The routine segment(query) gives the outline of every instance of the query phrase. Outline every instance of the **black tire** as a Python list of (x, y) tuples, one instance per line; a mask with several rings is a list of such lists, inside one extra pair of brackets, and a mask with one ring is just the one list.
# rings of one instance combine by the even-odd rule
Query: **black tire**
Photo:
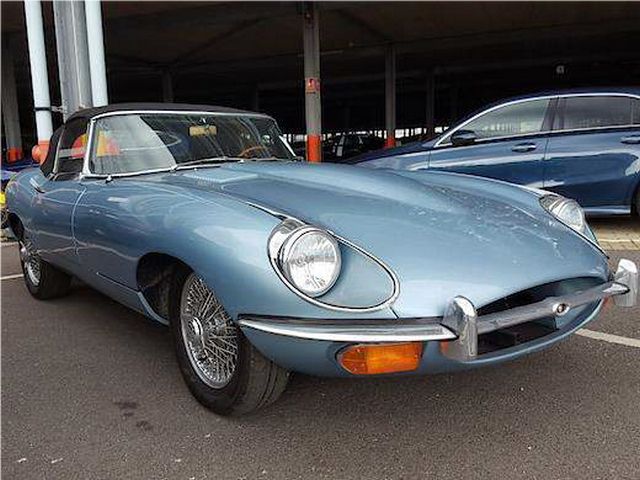
[[(634, 208), (635, 206), (635, 210), (634, 212), (636, 217), (640, 217), (640, 185), (637, 189), (635, 199), (635, 203)], [(634, 210), (633, 207), (632, 210)]]
[[(34, 251), (30, 255), (34, 255), (39, 266), (39, 280), (35, 281), (32, 275), (30, 275), (28, 267), (25, 262), (25, 255), (21, 252), (25, 245), (25, 239), (21, 238), (19, 242), (19, 247), (21, 250), (20, 259), (25, 285), (32, 296), (40, 300), (47, 300), (57, 298), (66, 295), (69, 291), (72, 277), (49, 263), (39, 258)], [(28, 246), (28, 239), (26, 241)]]
[(191, 362), (183, 337), (181, 321), (181, 302), (186, 281), (193, 274), (188, 268), (178, 268), (173, 277), (170, 299), (170, 323), (179, 367), (189, 390), (200, 403), (219, 415), (242, 415), (266, 406), (276, 400), (286, 388), (289, 372), (263, 356), (244, 336), (239, 328), (234, 325), (238, 346), (237, 362), (234, 372), (226, 385), (216, 389), (203, 382)]

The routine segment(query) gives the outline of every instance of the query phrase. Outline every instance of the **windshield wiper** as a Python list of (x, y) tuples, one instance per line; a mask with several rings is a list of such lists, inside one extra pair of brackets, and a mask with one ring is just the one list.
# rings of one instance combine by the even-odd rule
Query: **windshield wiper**
[(176, 164), (171, 170), (179, 170), (183, 168), (193, 167), (198, 166), (211, 164), (212, 165), (216, 165), (224, 163), (235, 162), (240, 162), (245, 160), (241, 158), (233, 157), (222, 156), (220, 157), (204, 158)]
[(270, 157), (255, 157), (244, 159), (244, 160), (248, 162), (253, 161), (251, 162), (274, 161), (288, 161), (292, 160), (292, 159), (273, 156), (268, 156)]

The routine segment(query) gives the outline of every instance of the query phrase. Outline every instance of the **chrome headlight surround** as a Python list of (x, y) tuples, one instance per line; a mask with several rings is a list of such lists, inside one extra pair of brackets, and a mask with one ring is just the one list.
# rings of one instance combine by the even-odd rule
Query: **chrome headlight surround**
[(588, 238), (589, 231), (584, 212), (578, 203), (574, 200), (570, 199), (554, 194), (548, 194), (541, 197), (539, 201), (542, 207), (555, 218), (562, 223), (584, 237)]
[(269, 242), (269, 254), (278, 271), (290, 286), (306, 297), (315, 298), (321, 296), (330, 290), (338, 279), (341, 269), (341, 257), (339, 244), (331, 234), (319, 228), (302, 224), (291, 220), (286, 220), (273, 232)]

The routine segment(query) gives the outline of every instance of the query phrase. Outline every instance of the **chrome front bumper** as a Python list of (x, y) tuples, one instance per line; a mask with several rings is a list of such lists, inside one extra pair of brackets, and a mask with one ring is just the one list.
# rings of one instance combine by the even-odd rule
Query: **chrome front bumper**
[(485, 315), (479, 316), (473, 303), (461, 295), (451, 300), (443, 317), (413, 319), (331, 320), (241, 316), (238, 323), (242, 327), (278, 335), (311, 340), (357, 343), (403, 342), (414, 341), (448, 341), (444, 352), (447, 357), (462, 361), (472, 360), (478, 356), (478, 336), (487, 333), (538, 319), (565, 316), (571, 309), (613, 297), (617, 305), (625, 307), (634, 306), (638, 299), (638, 269), (631, 260), (622, 259), (612, 280), (582, 291), (554, 297), (549, 297), (539, 302)]

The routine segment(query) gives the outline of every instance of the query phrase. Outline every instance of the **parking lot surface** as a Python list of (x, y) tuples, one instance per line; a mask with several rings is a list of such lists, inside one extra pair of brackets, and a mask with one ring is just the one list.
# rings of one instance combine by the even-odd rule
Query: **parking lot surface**
[[(214, 416), (194, 400), (183, 383), (175, 361), (168, 331), (89, 288), (78, 284), (68, 297), (44, 303), (30, 298), (21, 280), (16, 246), (2, 245), (2, 476), (7, 479), (144, 478), (165, 479), (316, 478), (441, 478), (640, 479), (640, 308), (622, 309), (610, 306), (587, 329), (632, 340), (629, 345), (578, 335), (548, 350), (502, 366), (461, 373), (426, 377), (354, 380), (313, 378), (296, 374), (279, 402), (250, 416), (232, 419)], [(612, 263), (623, 255), (640, 264), (640, 250), (611, 251)]]

